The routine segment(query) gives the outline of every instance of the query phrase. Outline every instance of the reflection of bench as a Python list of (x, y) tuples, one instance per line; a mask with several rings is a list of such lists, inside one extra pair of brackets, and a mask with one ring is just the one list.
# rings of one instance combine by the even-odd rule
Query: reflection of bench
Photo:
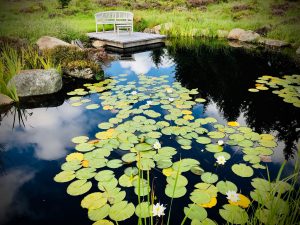
[(106, 24), (110, 24), (114, 25), (114, 32), (116, 32), (117, 27), (119, 24), (119, 28), (124, 27), (125, 27), (131, 31), (133, 31), (133, 13), (124, 11), (106, 11), (104, 12), (100, 12), (95, 14), (96, 24), (96, 32), (98, 32), (98, 25), (102, 25), (103, 31), (104, 33), (104, 25)]

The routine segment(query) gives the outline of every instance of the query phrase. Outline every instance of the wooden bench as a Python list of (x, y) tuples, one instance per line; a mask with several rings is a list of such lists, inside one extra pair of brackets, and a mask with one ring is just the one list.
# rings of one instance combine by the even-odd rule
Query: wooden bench
[(106, 11), (104, 12), (100, 12), (95, 14), (96, 26), (96, 34), (98, 31), (98, 25), (102, 25), (102, 29), (104, 33), (105, 32), (104, 25), (109, 24), (115, 25), (114, 26), (114, 32), (116, 32), (117, 25), (120, 25), (120, 27), (124, 27), (131, 28), (128, 30), (133, 31), (133, 13), (124, 11)]

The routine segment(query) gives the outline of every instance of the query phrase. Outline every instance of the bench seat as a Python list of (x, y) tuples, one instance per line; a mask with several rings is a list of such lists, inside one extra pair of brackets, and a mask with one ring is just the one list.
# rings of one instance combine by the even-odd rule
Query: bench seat
[(131, 29), (129, 30), (133, 31), (133, 13), (125, 11), (106, 11), (104, 12), (100, 12), (95, 14), (96, 26), (96, 32), (98, 32), (98, 25), (102, 25), (102, 29), (104, 33), (104, 30), (105, 32), (104, 25), (110, 24), (114, 26), (114, 32), (116, 32), (116, 25), (126, 25), (131, 26)]

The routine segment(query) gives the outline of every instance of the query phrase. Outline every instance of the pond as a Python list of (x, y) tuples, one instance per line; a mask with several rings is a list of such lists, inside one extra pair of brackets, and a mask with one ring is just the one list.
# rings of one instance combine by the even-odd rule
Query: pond
[[(257, 79), (264, 75), (279, 77), (286, 75), (300, 74), (300, 69), (285, 54), (255, 50), (246, 50), (233, 48), (218, 42), (188, 41), (178, 42), (173, 40), (167, 46), (137, 53), (123, 55), (122, 60), (115, 60), (105, 67), (106, 81), (94, 84), (70, 81), (65, 82), (63, 90), (58, 94), (41, 98), (30, 99), (2, 114), (0, 118), (0, 224), (12, 225), (23, 224), (93, 224), (93, 220), (98, 220), (107, 209), (102, 208), (120, 204), (106, 219), (112, 218), (120, 221), (119, 224), (137, 224), (138, 219), (133, 210), (143, 199), (147, 203), (149, 188), (154, 191), (155, 198), (154, 203), (162, 203), (166, 208), (164, 221), (166, 225), (171, 202), (173, 196), (170, 224), (180, 224), (188, 210), (189, 204), (191, 209), (185, 224), (191, 224), (190, 218), (196, 220), (205, 215), (219, 224), (227, 223), (218, 211), (229, 202), (226, 198), (226, 191), (233, 190), (252, 200), (250, 193), (254, 188), (251, 183), (253, 178), (261, 177), (267, 179), (267, 165), (272, 179), (275, 178), (284, 160), (288, 160), (283, 172), (283, 177), (292, 173), (297, 155), (296, 144), (299, 138), (299, 108), (287, 102), (269, 90), (254, 93), (247, 90), (254, 87)], [(84, 197), (93, 192), (100, 191), (106, 194), (105, 201), (103, 196), (94, 196), (81, 202)], [(216, 205), (210, 208), (204, 205), (212, 202), (214, 197), (217, 201)], [(226, 161), (224, 165), (219, 165), (216, 161), (219, 156)], [(70, 183), (78, 179), (84, 181), (69, 187)], [(197, 191), (209, 199), (196, 198)], [(226, 185), (220, 181), (233, 182)], [(204, 207), (193, 205), (193, 201)], [(249, 153), (249, 151), (262, 151), (257, 153)], [(117, 198), (123, 204), (115, 203)], [(224, 145), (220, 145), (220, 140), (224, 140)], [(126, 215), (130, 218), (123, 221)], [(73, 170), (81, 171), (74, 174)]]

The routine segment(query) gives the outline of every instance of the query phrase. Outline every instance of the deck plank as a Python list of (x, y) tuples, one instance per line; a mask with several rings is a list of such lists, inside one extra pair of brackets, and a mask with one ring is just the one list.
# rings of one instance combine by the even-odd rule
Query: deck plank
[(130, 35), (129, 32), (124, 31), (119, 33), (119, 36), (116, 32), (108, 31), (106, 32), (99, 32), (87, 33), (88, 37), (92, 39), (96, 39), (102, 41), (106, 45), (119, 48), (127, 48), (140, 46), (158, 43), (164, 42), (164, 40), (166, 37), (165, 35), (136, 32), (132, 32)]

